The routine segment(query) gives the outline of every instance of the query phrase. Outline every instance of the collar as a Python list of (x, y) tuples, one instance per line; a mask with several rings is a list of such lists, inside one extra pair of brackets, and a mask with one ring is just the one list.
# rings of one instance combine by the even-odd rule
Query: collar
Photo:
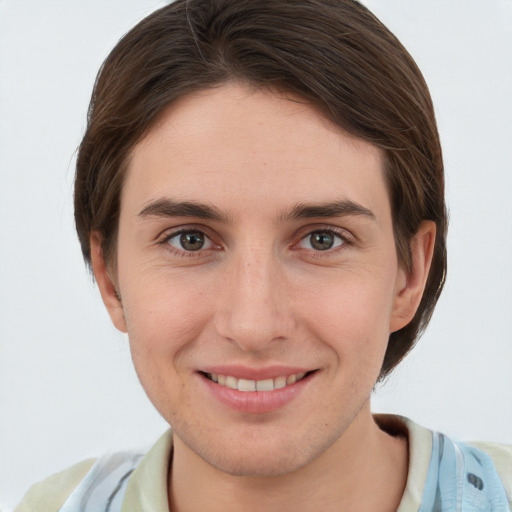
[[(163, 511), (169, 509), (167, 491), (169, 463), (172, 457), (172, 432), (169, 428), (158, 440), (142, 459), (130, 478), (123, 503), (122, 512), (133, 512), (153, 510)], [(376, 414), (375, 419), (380, 428), (392, 435), (400, 435), (408, 438), (409, 454), (409, 470), (405, 490), (397, 512), (415, 512), (419, 510), (429, 467), (432, 450), (432, 432), (404, 417), (391, 415)]]

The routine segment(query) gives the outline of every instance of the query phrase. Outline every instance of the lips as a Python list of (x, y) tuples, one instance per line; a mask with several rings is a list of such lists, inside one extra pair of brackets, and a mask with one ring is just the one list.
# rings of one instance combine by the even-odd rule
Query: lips
[(238, 412), (258, 414), (276, 411), (295, 401), (305, 388), (313, 386), (318, 370), (307, 370), (300, 368), (278, 367), (259, 369), (242, 368), (237, 366), (221, 366), (202, 370), (198, 372), (209, 396), (216, 398), (218, 402)]

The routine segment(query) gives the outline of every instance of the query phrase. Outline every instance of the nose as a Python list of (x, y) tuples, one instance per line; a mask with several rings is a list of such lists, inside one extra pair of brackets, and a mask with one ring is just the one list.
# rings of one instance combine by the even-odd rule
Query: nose
[(247, 248), (243, 253), (232, 257), (228, 264), (229, 270), (225, 272), (216, 307), (216, 328), (219, 335), (249, 352), (262, 352), (267, 350), (277, 342), (289, 338), (293, 327), (293, 320), (290, 308), (290, 298), (287, 293), (288, 285), (282, 263), (272, 250), (253, 249)]

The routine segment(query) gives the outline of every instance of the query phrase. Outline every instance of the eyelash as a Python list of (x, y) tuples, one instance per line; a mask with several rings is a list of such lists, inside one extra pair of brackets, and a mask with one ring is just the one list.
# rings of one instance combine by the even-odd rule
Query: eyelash
[(204, 254), (204, 251), (211, 250), (210, 248), (204, 249), (200, 249), (196, 251), (191, 251), (184, 249), (178, 249), (172, 246), (169, 242), (174, 238), (187, 233), (195, 233), (202, 234), (205, 238), (205, 240), (209, 240), (217, 250), (220, 250), (220, 246), (214, 243), (204, 230), (199, 228), (194, 228), (183, 228), (176, 231), (168, 232), (163, 235), (162, 238), (157, 241), (158, 245), (163, 247), (174, 256), (183, 257), (197, 257)]
[[(349, 246), (355, 244), (355, 237), (345, 230), (337, 229), (330, 227), (320, 227), (312, 229), (310, 227), (304, 235), (300, 235), (299, 241), (293, 243), (292, 247), (295, 251), (301, 249), (296, 247), (302, 242), (316, 233), (326, 234), (331, 236), (341, 243), (330, 249), (322, 250), (306, 249), (316, 258), (321, 258), (329, 256), (344, 250)], [(184, 228), (174, 231), (165, 233), (157, 242), (157, 244), (164, 247), (167, 251), (176, 256), (183, 257), (199, 257), (204, 255), (204, 251), (209, 251), (213, 248), (200, 249), (196, 251), (175, 248), (169, 242), (173, 239), (178, 237), (186, 233), (195, 233), (202, 234), (213, 246), (214, 250), (221, 250), (220, 245), (216, 244), (212, 240), (202, 228)]]
[(294, 244), (294, 247), (311, 238), (315, 234), (330, 235), (334, 240), (334, 244), (339, 243), (333, 247), (323, 250), (305, 249), (310, 251), (314, 258), (318, 258), (327, 257), (346, 249), (350, 245), (353, 243), (353, 238), (350, 236), (343, 230), (337, 230), (331, 227), (320, 227), (316, 229), (309, 229), (307, 233), (300, 238), (298, 242)]

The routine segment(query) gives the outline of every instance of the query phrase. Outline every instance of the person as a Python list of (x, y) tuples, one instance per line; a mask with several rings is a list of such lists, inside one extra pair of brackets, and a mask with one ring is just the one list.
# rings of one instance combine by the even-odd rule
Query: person
[(119, 454), (81, 463), (31, 488), (17, 510), (158, 510), (373, 510), (378, 511), (509, 510), (512, 484), (512, 450), (506, 446), (461, 444), (397, 416), (373, 416), (369, 398), (373, 387), (398, 365), (427, 325), (443, 287), (446, 271), (446, 217), (442, 156), (431, 99), (421, 73), (402, 45), (367, 9), (354, 0), (260, 0), (178, 0), (147, 17), (120, 41), (103, 65), (93, 91), (87, 127), (78, 155), (75, 188), (75, 220), (84, 258), (91, 267), (113, 324), (128, 335), (136, 372), (151, 402), (172, 427), (147, 454)]

